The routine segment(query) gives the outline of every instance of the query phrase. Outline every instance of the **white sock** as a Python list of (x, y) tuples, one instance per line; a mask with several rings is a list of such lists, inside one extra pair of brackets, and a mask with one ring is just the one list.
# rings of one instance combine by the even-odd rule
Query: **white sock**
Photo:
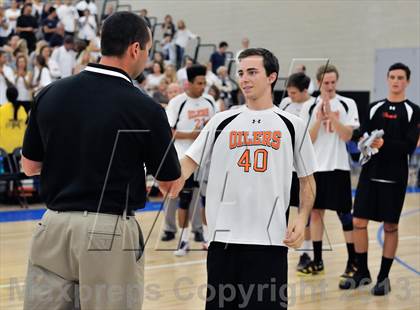
[(302, 248), (307, 255), (311, 256), (312, 248), (312, 244), (311, 240), (304, 240), (303, 245), (302, 243)]
[(185, 227), (187, 228), (182, 228), (181, 242), (182, 241), (188, 242), (189, 241), (189, 237), (190, 229), (189, 227)]
[(203, 224), (202, 226), (203, 228), (203, 235), (206, 243), (207, 242), (209, 241), (208, 234), (208, 226)]

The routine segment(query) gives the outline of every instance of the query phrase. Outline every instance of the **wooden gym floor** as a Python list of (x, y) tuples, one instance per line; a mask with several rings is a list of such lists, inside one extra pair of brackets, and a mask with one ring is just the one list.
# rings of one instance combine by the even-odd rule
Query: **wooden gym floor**
[[(294, 271), (300, 252), (289, 250), (289, 309), (364, 309), (420, 309), (420, 193), (407, 194), (399, 229), (400, 241), (397, 253), (398, 261), (394, 261), (390, 275), (392, 291), (387, 297), (375, 297), (370, 295), (369, 289), (373, 284), (363, 288), (351, 291), (342, 291), (338, 289), (339, 276), (344, 270), (347, 254), (341, 227), (335, 213), (327, 211), (325, 220), (326, 230), (323, 255), (326, 271), (324, 275), (304, 277), (298, 277)], [(160, 242), (163, 215), (160, 214), (146, 247), (145, 299), (143, 309), (175, 310), (204, 309), (206, 274), (205, 266), (206, 252), (199, 251), (201, 244), (191, 242), (198, 251), (191, 251), (187, 256), (180, 258), (174, 256), (171, 249), (176, 248), (177, 242)], [(0, 222), (0, 309), (22, 309), (24, 283), (31, 233), (37, 221)], [(371, 222), (369, 226), (369, 265), (373, 280), (375, 279), (379, 270), (382, 251), (383, 232), (379, 223)], [(149, 233), (158, 212), (138, 212), (136, 216), (140, 222), (145, 238)]]

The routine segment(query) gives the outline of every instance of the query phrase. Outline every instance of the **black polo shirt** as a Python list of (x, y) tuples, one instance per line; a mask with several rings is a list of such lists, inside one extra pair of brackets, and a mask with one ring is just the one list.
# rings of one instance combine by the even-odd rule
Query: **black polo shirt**
[(121, 214), (127, 204), (129, 211), (144, 207), (146, 198), (145, 179), (145, 169), (159, 180), (165, 181), (177, 179), (180, 175), (180, 167), (176, 152), (171, 142), (172, 134), (163, 108), (134, 86), (130, 78), (123, 70), (96, 64), (89, 64), (86, 69), (77, 75), (56, 81), (42, 90), (35, 100), (23, 144), (23, 155), (30, 160), (42, 162), (41, 181), (41, 194), (49, 209), (56, 210), (88, 211)]

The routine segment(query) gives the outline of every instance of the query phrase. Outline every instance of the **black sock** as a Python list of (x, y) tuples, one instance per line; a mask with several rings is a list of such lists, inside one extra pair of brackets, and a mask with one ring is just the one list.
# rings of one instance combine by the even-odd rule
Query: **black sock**
[(394, 259), (392, 258), (387, 258), (382, 256), (381, 266), (380, 271), (378, 275), (377, 281), (380, 282), (381, 282), (386, 278), (388, 277), (390, 269)]
[(357, 264), (358, 271), (362, 272), (363, 273), (367, 273), (368, 271), (368, 253), (366, 252), (362, 253), (355, 253)]
[(355, 261), (355, 252), (354, 243), (346, 243), (348, 254), (348, 261), (352, 263), (356, 262)]
[(313, 241), (314, 259), (315, 264), (320, 263), (318, 262), (322, 261), (322, 241)]

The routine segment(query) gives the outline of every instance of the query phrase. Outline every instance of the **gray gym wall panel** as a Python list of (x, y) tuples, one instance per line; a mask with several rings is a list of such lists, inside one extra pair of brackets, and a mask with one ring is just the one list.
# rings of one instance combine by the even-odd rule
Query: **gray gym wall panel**
[[(281, 76), (286, 76), (292, 58), (321, 58), (328, 57), (338, 68), (341, 75), (339, 89), (373, 91), (375, 49), (383, 48), (420, 47), (420, 0), (373, 0), (369, 1), (327, 0), (322, 1), (312, 0), (278, 1), (250, 0), (241, 1), (229, 0), (224, 1), (190, 0), (179, 1), (175, 0), (155, 1), (121, 0), (119, 4), (131, 4), (134, 9), (146, 8), (151, 16), (156, 16), (161, 22), (165, 14), (171, 14), (175, 20), (184, 19), (189, 29), (202, 37), (202, 43), (217, 43), (222, 40), (227, 40), (231, 51), (239, 50), (241, 38), (245, 36), (250, 37), (251, 45), (265, 47), (273, 51), (280, 60)], [(316, 68), (319, 64), (307, 64), (309, 75), (314, 78)]]
[(373, 100), (379, 100), (385, 98), (388, 92), (387, 84), (386, 80), (388, 68), (394, 63), (401, 62), (409, 66), (411, 73), (410, 84), (407, 90), (407, 98), (420, 106), (420, 48), (396, 48), (392, 49), (377, 49), (375, 59), (374, 88), (371, 96)]

